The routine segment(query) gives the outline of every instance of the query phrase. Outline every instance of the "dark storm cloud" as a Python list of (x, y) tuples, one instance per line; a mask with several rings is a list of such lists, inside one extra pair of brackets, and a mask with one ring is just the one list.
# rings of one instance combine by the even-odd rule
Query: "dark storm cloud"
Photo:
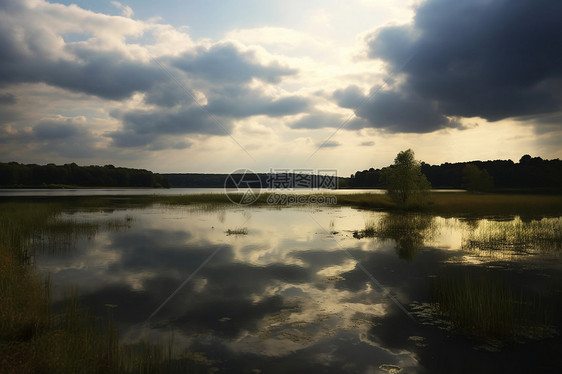
[(16, 96), (10, 93), (2, 93), (4, 94), (0, 94), (0, 105), (15, 104), (17, 101)]
[[(468, 117), (479, 116), (491, 121), (514, 117), (557, 112), (561, 110), (562, 78), (562, 35), (559, 27), (562, 2), (545, 0), (498, 0), (484, 1), (462, 0), (429, 0), (418, 7), (413, 25), (385, 27), (367, 37), (368, 57), (381, 59), (387, 63), (392, 76), (403, 75), (404, 80), (385, 91), (375, 92), (372, 98), (357, 110), (357, 115), (368, 120), (371, 126), (394, 132), (429, 132), (446, 127), (458, 125), (447, 117)], [(350, 87), (333, 93), (340, 106), (354, 108), (359, 99), (357, 89)]]
[[(283, 76), (295, 74), (296, 70), (281, 66), (277, 63), (263, 65), (255, 61), (255, 55), (251, 52), (242, 52), (235, 45), (228, 43), (221, 43), (208, 49), (200, 48), (194, 53), (186, 53), (179, 58), (170, 60), (171, 64), (187, 73), (191, 85), (205, 93), (207, 101), (204, 111), (225, 118), (243, 118), (258, 115), (265, 115), (271, 117), (279, 117), (301, 113), (307, 110), (309, 106), (309, 100), (299, 96), (291, 96), (275, 98), (265, 94), (259, 89), (250, 89), (247, 84), (254, 78), (270, 83), (278, 83)], [(145, 102), (165, 107), (172, 107), (179, 104), (188, 106), (193, 100), (191, 87), (183, 86), (177, 82), (165, 82), (157, 84), (146, 93)], [(209, 133), (207, 130), (199, 133)], [(219, 135), (226, 135), (224, 131)], [(216, 135), (220, 134), (211, 132)]]
[(12, 131), (8, 131), (4, 128), (0, 126), (0, 142), (23, 143), (28, 143), (43, 144), (48, 143), (60, 145), (66, 143), (70, 143), (78, 141), (89, 141), (92, 139), (88, 139), (91, 135), (80, 121), (72, 118), (66, 118), (62, 117), (43, 120), (31, 126), (31, 131), (27, 131), (20, 129), (12, 129)]
[(119, 61), (121, 56), (109, 53), (96, 57), (91, 57), (84, 66), (78, 66), (73, 63), (60, 63), (45, 72), (45, 83), (77, 92), (82, 92), (108, 99), (118, 100), (126, 98), (136, 92), (148, 91), (156, 82), (166, 79), (164, 74), (158, 67), (144, 64), (133, 61)]
[(385, 91), (376, 93), (374, 100), (361, 106), (356, 110), (356, 114), (361, 118), (367, 119), (371, 123), (377, 123), (384, 124), (383, 128), (388, 131), (393, 132), (408, 132), (419, 133), (430, 132), (447, 127), (458, 127), (458, 124), (445, 117), (441, 112), (438, 103), (433, 102), (429, 99), (424, 97), (406, 92)]
[(221, 43), (208, 48), (201, 47), (192, 52), (187, 52), (177, 58), (168, 60), (170, 64), (186, 73), (191, 85), (197, 87), (184, 87), (176, 82), (170, 82), (158, 83), (147, 92), (145, 102), (167, 107), (192, 101), (192, 93), (191, 88), (196, 88), (205, 92), (208, 102), (206, 110), (214, 115), (235, 118), (241, 118), (257, 115), (266, 115), (272, 117), (276, 117), (301, 113), (309, 107), (309, 101), (302, 97), (294, 96), (275, 98), (266, 95), (258, 89), (251, 89), (246, 85), (255, 79), (270, 83), (279, 83), (283, 77), (296, 74), (296, 70), (283, 66), (276, 62), (265, 65), (257, 61), (255, 54), (250, 51), (242, 51), (235, 45), (231, 43)]
[[(153, 64), (146, 64), (131, 60), (121, 52), (115, 51), (103, 51), (83, 46), (65, 45), (65, 52), (70, 53), (78, 60), (68, 60), (61, 58), (53, 58), (47, 50), (53, 41), (39, 32), (26, 31), (23, 44), (16, 32), (8, 25), (0, 26), (0, 49), (2, 53), (0, 60), (0, 86), (8, 84), (42, 82), (76, 92), (81, 92), (107, 99), (119, 100), (128, 97), (135, 92), (148, 90), (157, 82), (167, 78), (160, 68)], [(53, 50), (58, 49), (53, 45)]]
[(24, 148), (31, 149), (47, 158), (55, 154), (59, 156), (67, 157), (72, 159), (81, 158), (92, 157), (97, 151), (94, 145), (97, 137), (88, 130), (88, 123), (81, 117), (75, 118), (55, 117), (57, 118), (46, 119), (32, 125), (30, 130), (18, 128), (13, 128), (9, 132), (0, 125), (0, 143), (8, 144), (15, 148)]
[(293, 96), (275, 99), (270, 98), (255, 90), (247, 90), (241, 87), (237, 87), (226, 92), (222, 92), (215, 97), (210, 99), (207, 108), (211, 113), (218, 115), (227, 117), (240, 118), (257, 115), (265, 115), (271, 117), (279, 117), (301, 113), (307, 110), (309, 106), (309, 101), (303, 97)]
[[(197, 106), (192, 106), (173, 111), (168, 110), (141, 111), (141, 110), (124, 113), (114, 113), (113, 116), (122, 120), (123, 124), (123, 129), (108, 134), (109, 137), (113, 139), (115, 145), (119, 147), (134, 147), (150, 145), (158, 140), (161, 136), (172, 135), (202, 134), (215, 135), (230, 135), (232, 124), (228, 121), (210, 116), (208, 112)], [(161, 143), (160, 149), (169, 148), (175, 148), (178, 143), (176, 139), (172, 141), (167, 148)]]
[(140, 134), (154, 133), (165, 134), (181, 134), (194, 133), (215, 134), (224, 135), (224, 130), (210, 118), (208, 114), (199, 107), (190, 107), (176, 112), (164, 111), (160, 112), (152, 111), (136, 111), (126, 113), (123, 117), (123, 121), (126, 129), (131, 129)]
[(180, 150), (190, 148), (192, 144), (188, 142), (184, 141), (179, 141), (174, 143), (173, 142), (172, 147), (173, 149)]
[(173, 107), (180, 104), (188, 104), (192, 102), (191, 92), (186, 87), (185, 89), (176, 82), (170, 81), (165, 82), (160, 82), (156, 84), (148, 91), (146, 93), (144, 100), (147, 104), (151, 104), (163, 107)]
[[(18, 100), (16, 96), (10, 93), (2, 93), (0, 96), (0, 134), (1, 134), (3, 129), (3, 125), (4, 125), (12, 121), (16, 120), (21, 116), (18, 112), (16, 104)], [(0, 135), (0, 142), (2, 137), (3, 136)]]
[[(256, 80), (269, 84), (277, 84), (285, 77), (297, 74), (297, 70), (275, 61), (264, 62), (260, 55), (240, 44), (228, 42), (217, 43), (208, 47), (194, 47), (178, 56), (164, 55), (158, 56), (158, 61), (146, 58), (147, 52), (142, 45), (129, 43), (130, 38), (150, 38), (152, 32), (143, 22), (97, 14), (74, 7), (66, 7), (45, 3), (42, 11), (25, 2), (9, 1), (0, 8), (0, 88), (16, 86), (23, 83), (40, 83), (109, 100), (126, 100), (136, 93), (144, 95), (145, 109), (126, 109), (111, 115), (121, 121), (118, 128), (105, 134), (118, 147), (145, 147), (150, 150), (173, 149), (184, 149), (190, 146), (190, 141), (181, 137), (192, 134), (215, 135), (230, 135), (233, 125), (231, 120), (257, 115), (276, 117), (300, 113), (308, 109), (309, 101), (299, 96), (274, 97), (261, 88), (250, 88), (249, 84)], [(16, 104), (16, 97), (9, 93), (1, 93), (0, 98), (0, 123), (7, 124), (17, 129), (17, 137), (29, 140), (31, 146), (39, 146), (46, 141), (62, 142), (79, 137), (85, 141), (88, 135), (95, 141), (89, 132), (78, 133), (75, 124), (37, 124), (31, 132), (22, 130), (30, 124), (13, 120), (15, 115), (7, 104)], [(13, 133), (2, 131), (0, 141), (13, 137)], [(203, 97), (200, 103), (194, 103), (194, 97)], [(79, 40), (72, 37), (76, 33), (82, 36)], [(59, 19), (65, 19), (62, 25), (57, 23)], [(109, 29), (116, 35), (107, 35)]]
[(72, 124), (72, 121), (45, 121), (40, 123), (33, 127), (33, 132), (35, 137), (40, 140), (68, 139), (84, 133), (84, 131), (75, 125)]
[(194, 53), (185, 53), (173, 62), (174, 66), (188, 73), (214, 83), (225, 84), (233, 83), (238, 84), (246, 83), (250, 81), (254, 78), (270, 83), (278, 83), (285, 76), (297, 74), (296, 70), (281, 65), (275, 62), (268, 65), (263, 65), (256, 61), (255, 53), (251, 52), (246, 52), (240, 51), (233, 43), (221, 43), (211, 47), (208, 49), (200, 48)]
[(336, 101), (340, 107), (355, 109), (360, 106), (363, 101), (366, 100), (366, 96), (365, 96), (360, 88), (354, 85), (353, 85), (343, 89), (337, 90), (333, 93), (333, 97)]
[(537, 125), (535, 129), (537, 133), (544, 133), (552, 131), (558, 131), (562, 129), (562, 112), (558, 112), (554, 113), (549, 113), (539, 116), (526, 116), (518, 117), (517, 120), (521, 122), (530, 124)]
[[(21, 43), (16, 33), (8, 26), (0, 26), (0, 49), (2, 53), (0, 61), (0, 85), (27, 82), (42, 82), (73, 91), (86, 93), (107, 99), (117, 100), (126, 98), (136, 92), (146, 92), (145, 102), (151, 104), (167, 107), (192, 101), (190, 94), (192, 87), (188, 85), (184, 89), (181, 75), (174, 74), (179, 81), (174, 81), (158, 64), (141, 62), (133, 59), (122, 51), (112, 50), (107, 51), (82, 43), (68, 43), (64, 45), (64, 52), (69, 54), (74, 59), (52, 58), (47, 50), (53, 43), (52, 39), (37, 33), (24, 37), (26, 43)], [(250, 82), (254, 78), (270, 83), (277, 83), (285, 76), (296, 74), (296, 70), (281, 65), (275, 62), (265, 65), (257, 61), (253, 53), (239, 51), (234, 45), (226, 43), (213, 46), (208, 49), (199, 48), (195, 53), (187, 53), (178, 58), (167, 60), (170, 64), (186, 72), (190, 83), (197, 81), (201, 88), (211, 90), (208, 86), (218, 83), (222, 85), (237, 85)], [(276, 100), (263, 96), (254, 104), (255, 110), (246, 109), (240, 112), (239, 116), (248, 115), (270, 113), (275, 116), (289, 114), (300, 111), (307, 105), (303, 98), (286, 98)], [(229, 111), (220, 107), (223, 101), (217, 100), (217, 110)], [(240, 99), (231, 105), (240, 107)], [(232, 98), (225, 98), (225, 102), (232, 102)], [(250, 102), (245, 106), (252, 106)]]

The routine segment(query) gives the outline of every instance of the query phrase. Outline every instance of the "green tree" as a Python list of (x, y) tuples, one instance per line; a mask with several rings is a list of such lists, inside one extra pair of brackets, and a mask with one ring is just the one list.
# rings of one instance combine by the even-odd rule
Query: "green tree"
[(478, 168), (475, 164), (467, 164), (463, 170), (463, 174), (462, 178), (463, 182), (463, 186), (466, 190), (471, 191), (486, 191), (492, 189), (494, 184), (493, 178), (486, 170)]
[(396, 202), (399, 207), (404, 208), (421, 206), (425, 204), (429, 195), (429, 190), (431, 186), (425, 175), (421, 171), (421, 163), (415, 159), (415, 153), (410, 149), (405, 151), (399, 152), (394, 161), (394, 164), (382, 170), (382, 183), (386, 186), (388, 195)]

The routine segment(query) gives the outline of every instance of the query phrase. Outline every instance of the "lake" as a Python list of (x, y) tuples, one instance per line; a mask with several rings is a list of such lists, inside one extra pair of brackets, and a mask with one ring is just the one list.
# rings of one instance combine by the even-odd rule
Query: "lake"
[[(195, 194), (222, 193), (226, 192), (224, 188), (172, 188), (168, 189), (160, 188), (84, 188), (76, 189), (0, 189), (0, 196), (7, 197), (29, 196), (27, 197), (38, 196), (67, 197), (72, 196), (129, 196), (133, 195), (137, 196), (148, 195), (176, 195)], [(272, 190), (262, 189), (263, 192), (269, 191), (287, 193), (285, 192), (305, 194), (320, 192), (334, 194), (355, 194), (366, 193), (383, 194), (386, 190), (378, 189), (312, 189), (300, 188), (302, 189), (278, 190)], [(434, 192), (463, 192), (463, 190), (446, 189), (448, 190), (431, 190)], [(244, 189), (226, 189), (227, 192), (242, 192), (247, 191)]]
[(561, 368), (562, 217), (506, 217), (459, 219), (420, 214), (403, 214), (367, 211), (346, 207), (305, 206), (284, 208), (224, 206), (112, 205), (101, 207), (72, 207), (65, 210), (59, 222), (72, 222), (83, 228), (73, 233), (47, 232), (35, 239), (35, 264), (41, 273), (50, 276), (55, 307), (75, 288), (81, 302), (99, 316), (113, 315), (123, 343), (147, 339), (164, 344), (173, 340), (173, 353), (196, 355), (214, 372), (282, 373), (291, 372), (357, 373), (502, 372), (559, 372)]

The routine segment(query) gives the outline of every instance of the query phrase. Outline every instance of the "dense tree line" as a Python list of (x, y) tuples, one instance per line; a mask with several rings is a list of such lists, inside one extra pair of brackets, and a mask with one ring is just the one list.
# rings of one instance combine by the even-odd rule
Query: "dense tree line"
[(214, 174), (192, 173), (173, 173), (168, 174), (162, 174), (169, 182), (172, 187), (177, 188), (220, 188), (224, 186), (226, 178), (228, 177), (228, 174)]
[[(46, 187), (65, 186), (100, 187), (224, 187), (229, 174), (156, 174), (147, 170), (116, 167), (112, 165), (98, 166), (79, 166), (74, 163), (62, 165), (47, 164), (49, 165), (22, 164), (12, 162), (8, 163), (0, 163), (0, 187)], [(432, 165), (421, 162), (421, 171), (427, 178), (433, 188), (445, 188), (479, 190), (538, 190), (562, 192), (562, 161), (558, 159), (550, 160), (525, 155), (516, 163), (510, 160), (478, 161)], [(358, 171), (349, 178), (337, 177), (337, 187), (342, 188), (385, 188), (383, 181), (384, 169), (371, 169)], [(263, 188), (268, 188), (271, 183), (272, 174), (258, 173)], [(294, 180), (295, 175), (274, 174), (276, 180)], [(314, 187), (321, 184), (314, 178)], [(231, 182), (227, 187), (235, 187)]]
[[(439, 165), (431, 165), (421, 162), (421, 170), (431, 184), (432, 188), (474, 189), (487, 190), (505, 190), (512, 189), (527, 190), (562, 191), (562, 161), (558, 159), (550, 160), (543, 160), (542, 158), (525, 155), (516, 163), (511, 160), (477, 161), (454, 163), (446, 163)], [(384, 169), (372, 169), (359, 171), (352, 175), (348, 181), (349, 185), (356, 188), (384, 188), (381, 177)]]
[[(171, 173), (162, 175), (170, 182), (171, 187), (192, 188), (220, 188), (224, 187), (231, 188), (245, 188), (246, 182), (255, 183), (263, 189), (321, 188), (334, 188), (346, 186), (344, 178), (339, 178), (336, 176), (323, 176), (312, 174), (274, 173), (250, 173), (245, 177), (245, 181), (241, 182), (242, 174), (214, 174), (192, 173)], [(237, 186), (235, 183), (242, 182)]]
[(91, 187), (170, 187), (169, 182), (165, 177), (147, 170), (116, 167), (112, 165), (98, 166), (79, 166), (75, 163), (62, 165), (48, 164), (49, 165), (23, 164), (12, 162), (8, 163), (0, 163), (0, 186), (7, 187), (45, 187), (68, 186)]

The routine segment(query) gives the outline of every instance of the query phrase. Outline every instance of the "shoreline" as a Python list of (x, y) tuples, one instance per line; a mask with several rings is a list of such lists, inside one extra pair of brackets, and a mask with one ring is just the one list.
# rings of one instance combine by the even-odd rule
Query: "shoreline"
[[(458, 192), (453, 193), (435, 192), (430, 193), (429, 202), (422, 208), (407, 210), (398, 209), (386, 194), (374, 193), (339, 193), (331, 194), (324, 191), (320, 193), (295, 193), (271, 192), (261, 193), (252, 204), (242, 205), (236, 204), (228, 198), (240, 196), (242, 194), (204, 193), (173, 195), (144, 194), (119, 195), (41, 196), (0, 196), (0, 202), (9, 201), (52, 201), (73, 204), (79, 204), (84, 201), (88, 201), (90, 205), (107, 205), (110, 198), (112, 204), (122, 205), (118, 201), (144, 205), (154, 204), (177, 205), (192, 205), (201, 204), (207, 207), (224, 208), (229, 207), (248, 208), (257, 207), (273, 207), (277, 208), (302, 206), (337, 207), (345, 206), (369, 210), (392, 212), (411, 212), (449, 216), (469, 217), (474, 216), (562, 216), (562, 195), (526, 194), (505, 194)], [(275, 204), (270, 201), (273, 194), (292, 196), (297, 196), (306, 203), (292, 203), (295, 199), (289, 199)], [(323, 204), (307, 204), (306, 202), (310, 196), (319, 197), (334, 197)]]
[[(240, 208), (265, 207), (279, 208), (305, 206), (318, 206), (324, 208), (344, 206), (368, 210), (404, 213), (419, 213), (445, 216), (468, 217), (520, 216), (531, 217), (562, 216), (562, 195), (528, 194), (502, 193), (481, 193), (459, 192), (450, 193), (440, 192), (431, 192), (429, 202), (421, 208), (406, 210), (399, 209), (386, 194), (365, 192), (366, 193), (339, 193), (331, 194), (327, 191), (306, 193), (282, 192), (262, 192), (252, 204), (242, 205), (236, 204), (228, 198), (242, 194), (205, 193), (169, 195), (149, 194), (96, 195), (56, 196), (49, 195), (41, 196), (0, 196), (0, 202), (11, 201), (49, 201), (60, 202), (72, 205), (88, 201), (88, 205), (101, 206), (109, 204), (124, 206), (130, 203), (143, 205), (156, 204), (163, 204), (172, 206), (193, 205), (200, 204), (210, 208), (219, 208), (236, 207)], [(297, 196), (306, 202), (309, 197), (333, 197), (324, 203), (316, 204), (294, 203), (295, 199), (289, 199), (272, 204), (270, 197), (275, 194), (291, 197)]]

